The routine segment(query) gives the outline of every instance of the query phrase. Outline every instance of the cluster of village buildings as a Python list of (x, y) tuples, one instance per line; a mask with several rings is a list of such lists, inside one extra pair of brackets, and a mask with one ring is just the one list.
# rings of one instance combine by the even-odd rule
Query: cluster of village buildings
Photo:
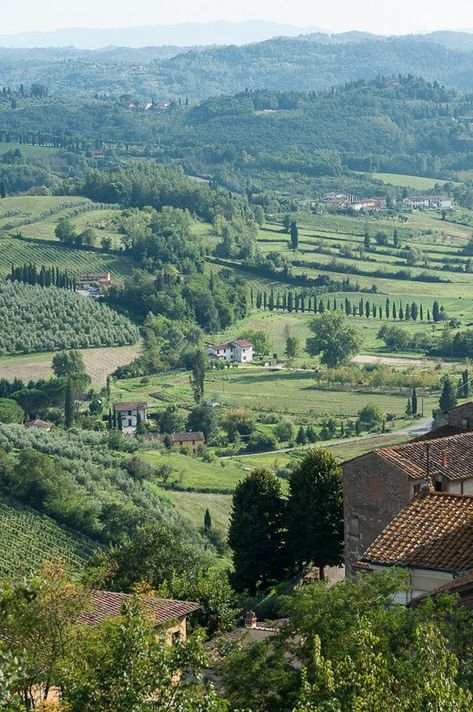
[[(329, 192), (324, 195), (322, 201), (327, 207), (350, 210), (357, 212), (364, 211), (378, 211), (387, 209), (387, 199), (382, 197), (366, 198), (360, 199), (353, 195), (340, 192)], [(445, 210), (453, 208), (453, 200), (448, 194), (442, 194), (438, 195), (416, 195), (406, 196), (402, 201), (402, 207), (406, 210)], [(393, 199), (391, 199), (394, 205), (397, 202)]]
[(409, 590), (398, 596), (399, 603), (408, 604), (423, 596), (446, 590), (458, 593), (463, 603), (473, 608), (473, 401), (448, 410), (445, 425), (406, 444), (374, 450), (343, 463), (346, 576), (352, 576), (359, 572), (367, 573), (399, 566), (409, 572)]

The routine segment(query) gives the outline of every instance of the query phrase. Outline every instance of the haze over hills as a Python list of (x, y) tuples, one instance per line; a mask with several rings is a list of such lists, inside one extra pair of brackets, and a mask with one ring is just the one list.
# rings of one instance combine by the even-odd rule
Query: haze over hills
[(233, 44), (240, 45), (265, 40), (278, 35), (292, 36), (321, 31), (316, 27), (299, 27), (262, 20), (250, 20), (243, 22), (234, 22), (222, 21), (202, 23), (188, 23), (118, 28), (70, 28), (41, 32), (29, 32), (7, 35), (0, 35), (0, 46), (15, 48), (44, 47), (65, 47), (72, 46), (83, 49), (97, 49), (111, 45), (136, 48), (149, 46), (172, 45), (183, 47), (198, 45), (222, 45)]

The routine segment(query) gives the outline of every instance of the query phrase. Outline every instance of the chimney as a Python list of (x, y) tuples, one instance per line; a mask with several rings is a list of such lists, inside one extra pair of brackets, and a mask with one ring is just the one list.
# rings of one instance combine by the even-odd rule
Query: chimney
[(247, 611), (245, 618), (244, 624), (245, 628), (249, 628), (253, 629), (256, 628), (257, 623), (257, 619), (254, 611)]

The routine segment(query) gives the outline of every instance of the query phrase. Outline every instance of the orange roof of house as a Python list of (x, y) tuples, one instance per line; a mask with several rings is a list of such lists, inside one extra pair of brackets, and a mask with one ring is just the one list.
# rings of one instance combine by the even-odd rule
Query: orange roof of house
[(52, 423), (49, 422), (38, 418), (31, 420), (25, 422), (25, 426), (28, 427), (33, 427), (43, 429), (49, 429), (52, 427)]
[(431, 490), (416, 497), (396, 516), (361, 557), (361, 562), (376, 565), (393, 566), (397, 565), (454, 572), (464, 571), (473, 567), (473, 496), (440, 492), (435, 492)]
[(197, 440), (204, 441), (205, 439), (203, 432), (199, 431), (193, 431), (189, 432), (180, 432), (172, 433), (171, 436), (173, 442), (180, 441), (185, 442)]
[(473, 478), (473, 431), (467, 431), (456, 435), (428, 440), (417, 440), (401, 445), (385, 448), (379, 448), (373, 451), (381, 458), (403, 470), (406, 474), (415, 479), (426, 479), (428, 472), (431, 477), (440, 475), (449, 480), (461, 480)]
[(246, 348), (252, 347), (253, 345), (251, 342), (245, 339), (238, 339), (231, 342), (229, 343), (238, 345), (239, 347)]
[(120, 403), (114, 403), (113, 406), (116, 411), (146, 409), (149, 405), (145, 402), (122, 402)]
[[(92, 625), (97, 624), (110, 617), (119, 617), (122, 613), (122, 606), (125, 601), (134, 597), (130, 594), (106, 591), (96, 590), (92, 593), (90, 610), (83, 611), (77, 622)], [(147, 597), (144, 601), (145, 607), (147, 607), (154, 616), (156, 626), (160, 625), (168, 621), (186, 616), (200, 608), (198, 603), (151, 597)]]

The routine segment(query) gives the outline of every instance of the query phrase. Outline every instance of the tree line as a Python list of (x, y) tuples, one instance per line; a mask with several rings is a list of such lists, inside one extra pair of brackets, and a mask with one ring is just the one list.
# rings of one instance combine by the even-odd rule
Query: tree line
[(335, 297), (325, 297), (287, 290), (282, 291), (269, 290), (255, 290), (251, 288), (250, 293), (250, 302), (252, 307), (265, 311), (302, 312), (323, 313), (327, 311), (342, 311), (348, 316), (359, 316), (369, 318), (390, 319), (402, 321), (406, 320), (435, 322), (446, 321), (447, 315), (444, 307), (436, 299), (431, 306), (427, 308), (421, 303), (414, 302), (410, 303), (395, 302), (387, 297), (384, 306), (364, 298), (360, 298), (356, 303), (347, 297), (340, 301)]
[(38, 269), (36, 263), (29, 262), (19, 266), (12, 265), (9, 277), (11, 281), (21, 282), (26, 284), (37, 285), (44, 287), (54, 286), (60, 288), (75, 290), (76, 286), (75, 278), (69, 274), (67, 269), (61, 270), (57, 267), (52, 266), (46, 267), (43, 265)]

